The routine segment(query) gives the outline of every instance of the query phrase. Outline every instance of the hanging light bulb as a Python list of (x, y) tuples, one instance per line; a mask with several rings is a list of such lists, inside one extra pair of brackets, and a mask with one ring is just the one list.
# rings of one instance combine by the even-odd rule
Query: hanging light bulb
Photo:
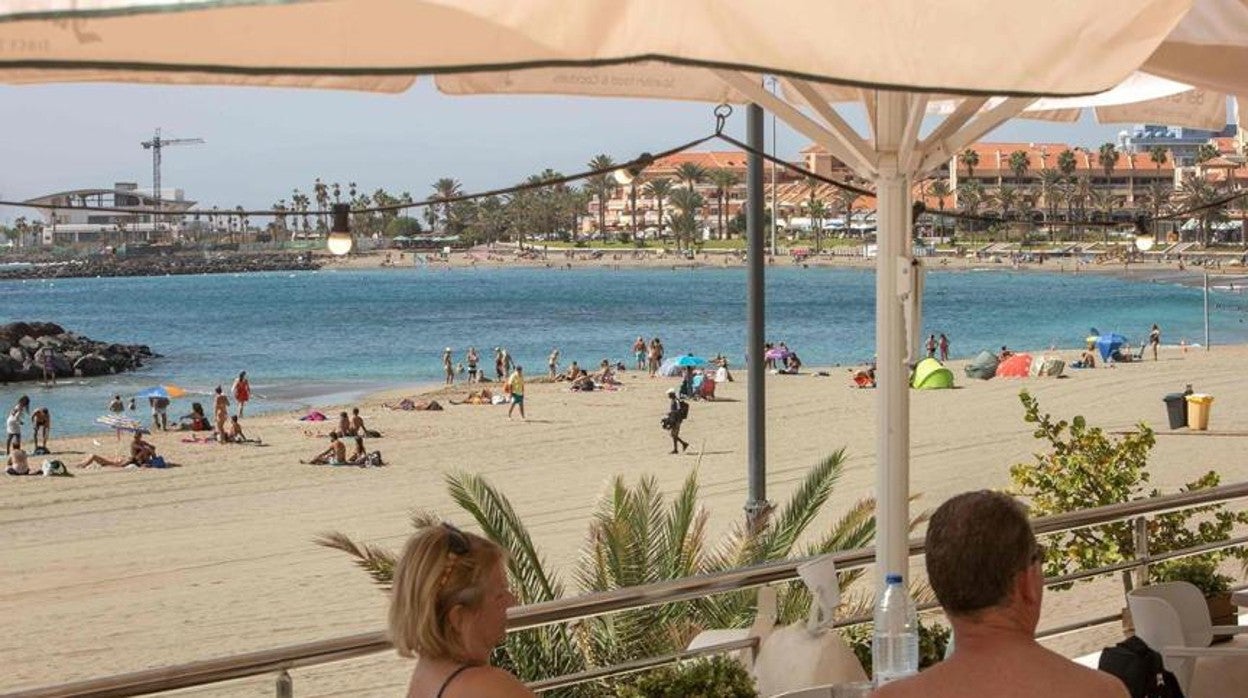
[(327, 239), (327, 247), (329, 252), (338, 256), (346, 255), (352, 250), (354, 242), (349, 223), (350, 208), (348, 204), (337, 203), (332, 205), (333, 225)]

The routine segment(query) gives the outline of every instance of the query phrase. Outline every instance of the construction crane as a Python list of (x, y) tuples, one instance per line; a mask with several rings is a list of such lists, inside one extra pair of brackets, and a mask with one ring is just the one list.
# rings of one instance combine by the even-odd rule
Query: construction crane
[(161, 177), (162, 149), (167, 146), (201, 144), (205, 142), (202, 138), (191, 138), (165, 139), (161, 137), (161, 130), (157, 127), (153, 140), (141, 142), (142, 148), (152, 150), (153, 158), (153, 197), (154, 203), (153, 226), (155, 230), (159, 225), (163, 196), (161, 189)]

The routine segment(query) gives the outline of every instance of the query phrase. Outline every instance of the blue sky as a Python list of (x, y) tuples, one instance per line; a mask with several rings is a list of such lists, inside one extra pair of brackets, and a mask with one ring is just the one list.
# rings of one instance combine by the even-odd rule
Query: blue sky
[[(166, 149), (162, 184), (179, 187), (203, 206), (267, 208), (298, 186), (307, 193), (315, 176), (343, 183), (354, 180), (365, 190), (410, 191), (417, 199), (428, 195), (432, 181), (444, 176), (458, 178), (469, 192), (509, 184), (548, 167), (568, 173), (581, 169), (593, 155), (604, 152), (623, 160), (645, 151), (656, 151), (708, 134), (713, 128), (712, 104), (549, 97), (453, 97), (441, 95), (426, 82), (403, 94), (385, 95), (286, 89), (88, 85), (0, 87), (0, 200), (19, 200), (60, 190), (111, 185), (114, 181), (136, 181), (144, 188), (151, 185), (151, 154), (139, 146), (160, 126), (165, 137), (202, 137), (207, 144)], [(1087, 121), (1069, 126), (1019, 120), (1000, 128), (984, 140), (1059, 141), (1092, 146), (1113, 139), (1123, 125), (1103, 126)], [(779, 124), (779, 155), (792, 159), (809, 141)], [(730, 120), (730, 131), (742, 137), (745, 113), (739, 109)], [(0, 208), (0, 223), (30, 212)], [(860, 115), (849, 113), (850, 121), (861, 127)]]

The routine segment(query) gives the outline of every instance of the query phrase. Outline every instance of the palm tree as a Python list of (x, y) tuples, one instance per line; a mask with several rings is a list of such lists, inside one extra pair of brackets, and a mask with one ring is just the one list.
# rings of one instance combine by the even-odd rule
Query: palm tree
[(704, 204), (704, 198), (691, 188), (676, 189), (670, 196), (671, 203), (678, 213), (672, 220), (673, 228), (676, 237), (677, 251), (681, 249), (683, 241), (687, 242), (691, 249), (697, 229), (697, 212)]
[(1204, 208), (1218, 197), (1212, 185), (1202, 177), (1190, 173), (1183, 178), (1181, 187), (1177, 192), (1177, 204), (1181, 209), (1188, 210), (1201, 209), (1193, 214), (1199, 220), (1202, 245), (1208, 247), (1210, 238), (1210, 224), (1221, 216), (1225, 206)]
[(1106, 225), (1103, 226), (1103, 243), (1109, 244), (1109, 234), (1111, 226), (1107, 225), (1113, 221), (1113, 210), (1122, 203), (1122, 199), (1108, 190), (1093, 190), (1091, 194), (1091, 202), (1094, 208), (1101, 212), (1103, 221)]
[(727, 211), (731, 189), (739, 183), (739, 178), (737, 174), (730, 170), (720, 168), (712, 170), (709, 174), (710, 181), (716, 188), (717, 220), (718, 239), (726, 239), (726, 226), (728, 218)]
[(1169, 150), (1163, 146), (1159, 145), (1155, 145), (1150, 147), (1148, 151), (1150, 159), (1154, 164), (1157, 171), (1160, 171), (1161, 167), (1167, 162), (1168, 158)]
[(657, 178), (646, 182), (644, 187), (644, 191), (646, 195), (655, 199), (657, 208), (659, 237), (662, 238), (664, 229), (664, 207), (665, 201), (670, 195), (674, 188), (673, 180), (666, 178)]
[(941, 213), (940, 226), (940, 232), (942, 236), (945, 223), (944, 213), (946, 206), (946, 200), (953, 192), (948, 179), (942, 178), (935, 178), (927, 185), (927, 195), (937, 198), (938, 206)]
[(814, 253), (818, 256), (821, 252), (821, 243), (823, 232), (823, 223), (827, 210), (826, 204), (820, 199), (813, 199), (808, 206), (808, 210), (811, 222), (811, 227), (814, 239)]
[(319, 228), (323, 230), (327, 229), (325, 217), (325, 210), (328, 206), (328, 187), (322, 182), (321, 178), (317, 177), (314, 182), (313, 190), (318, 212)]
[[(614, 187), (611, 172), (588, 177), (587, 184), (598, 200), (598, 235), (606, 237), (606, 217), (607, 201)], [(605, 154), (600, 154), (593, 157), (588, 163), (588, 168), (592, 170), (605, 170), (615, 165), (613, 158)]]
[(1068, 179), (1072, 178), (1077, 168), (1077, 159), (1075, 154), (1071, 149), (1066, 149), (1057, 155), (1057, 167), (1059, 172)]
[(1161, 212), (1170, 208), (1174, 193), (1172, 189), (1160, 181), (1154, 181), (1143, 195), (1143, 203), (1151, 212), (1151, 226), (1154, 237), (1158, 234), (1157, 225)]
[(331, 191), (334, 203), (340, 203), (341, 197), (341, 190), (339, 182), (334, 182), (331, 187)]
[(697, 184), (705, 180), (708, 174), (706, 169), (700, 165), (690, 162), (684, 162), (677, 168), (676, 175), (686, 186), (689, 190), (694, 190)]
[(1049, 228), (1049, 241), (1053, 242), (1055, 237), (1053, 227), (1057, 209), (1062, 195), (1061, 184), (1063, 178), (1061, 172), (1048, 168), (1040, 170), (1040, 191), (1046, 210), (1045, 221)]
[(1025, 178), (1030, 166), (1029, 155), (1027, 151), (1023, 150), (1016, 150), (1009, 155), (1008, 162), (1008, 166), (1016, 180), (1016, 185), (1021, 187), (1025, 186)]
[(1120, 158), (1120, 153), (1114, 143), (1107, 142), (1101, 145), (1098, 150), (1097, 160), (1106, 178), (1106, 187), (1112, 192), (1112, 176)]
[[(972, 217), (977, 216), (979, 207), (984, 203), (985, 198), (983, 189), (979, 182), (971, 180), (958, 184), (958, 204), (962, 211)], [(969, 220), (967, 224), (973, 232), (975, 223)]]
[(1214, 145), (1207, 143), (1198, 146), (1195, 160), (1198, 164), (1206, 162), (1219, 156), (1219, 151)]
[(977, 151), (972, 148), (968, 148), (959, 155), (958, 158), (962, 165), (966, 168), (968, 180), (973, 179), (975, 166), (976, 168), (980, 161)]
[[(443, 233), (450, 227), (451, 219), (451, 206), (449, 200), (462, 195), (462, 186), (456, 179), (447, 177), (438, 179), (432, 186), (435, 200), (441, 201), (443, 225)], [(349, 184), (351, 191), (351, 199), (355, 200), (355, 182)]]
[[(612, 590), (738, 568), (783, 559), (821, 555), (870, 545), (875, 535), (874, 500), (864, 499), (845, 510), (833, 524), (804, 545), (797, 544), (824, 509), (844, 469), (844, 453), (838, 450), (811, 469), (785, 504), (758, 526), (737, 525), (717, 542), (707, 542), (708, 512), (698, 504), (700, 491), (695, 469), (669, 501), (653, 477), (642, 477), (634, 487), (616, 476), (600, 499), (572, 577), (575, 594)], [(574, 625), (557, 625), (509, 634), (492, 660), (527, 681), (677, 651), (703, 628), (747, 628), (755, 618), (755, 593), (743, 591), (581, 620)], [(540, 550), (507, 497), (478, 474), (452, 473), (445, 478), (453, 501), (476, 521), (485, 536), (506, 548), (509, 581), (522, 604), (548, 602), (564, 597), (568, 588), (559, 572), (549, 569)], [(316, 540), (321, 545), (346, 552), (381, 588), (392, 582), (396, 554), (373, 545), (357, 543), (342, 533), (329, 533)], [(811, 600), (803, 584), (786, 584), (778, 589), (778, 622), (791, 624), (807, 616)], [(438, 516), (421, 512), (411, 518), (417, 530), (441, 524)], [(603, 695), (603, 686), (569, 689), (563, 696)], [(862, 575), (858, 570), (840, 576), (841, 587), (848, 590)]]
[(1009, 233), (1011, 213), (1020, 204), (1020, 195), (1019, 190), (1009, 185), (1005, 185), (998, 188), (993, 194), (991, 198), (991, 202), (999, 213), (1005, 227), (1005, 240), (1009, 242)]

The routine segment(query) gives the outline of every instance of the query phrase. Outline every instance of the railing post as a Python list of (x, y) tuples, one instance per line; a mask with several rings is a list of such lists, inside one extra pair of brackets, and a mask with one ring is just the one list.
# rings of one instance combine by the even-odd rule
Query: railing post
[(278, 675), (276, 682), (276, 687), (275, 694), (276, 698), (293, 698), (293, 681), (287, 670), (283, 669)]
[(1134, 532), (1136, 556), (1140, 563), (1136, 570), (1136, 587), (1140, 588), (1148, 585), (1149, 571), (1149, 547), (1147, 523), (1147, 517), (1142, 515), (1134, 519)]

